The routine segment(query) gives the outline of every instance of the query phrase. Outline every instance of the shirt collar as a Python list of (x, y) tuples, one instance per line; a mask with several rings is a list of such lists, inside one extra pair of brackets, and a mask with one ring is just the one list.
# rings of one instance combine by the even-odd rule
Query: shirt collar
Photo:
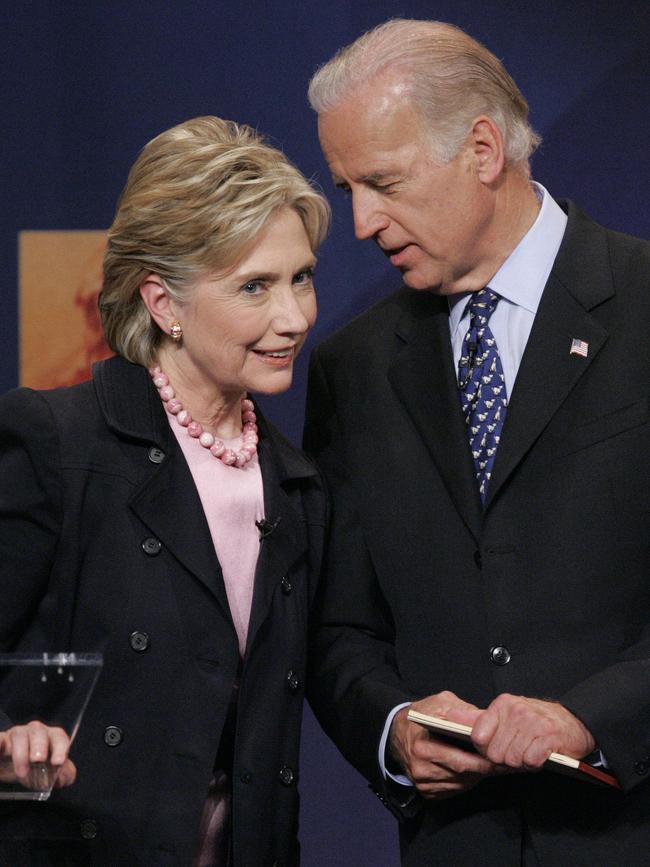
[[(541, 208), (533, 225), (489, 282), (489, 287), (506, 300), (536, 314), (542, 294), (565, 232), (567, 217), (565, 213), (541, 184), (533, 182), (534, 189), (541, 202)], [(449, 297), (450, 317), (450, 330), (453, 335), (461, 320), (471, 293)]]

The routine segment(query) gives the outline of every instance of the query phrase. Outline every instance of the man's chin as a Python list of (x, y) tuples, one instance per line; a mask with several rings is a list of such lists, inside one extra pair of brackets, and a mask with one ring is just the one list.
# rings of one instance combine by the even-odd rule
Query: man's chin
[(415, 270), (410, 270), (404, 269), (402, 272), (402, 280), (407, 287), (416, 291), (430, 291), (438, 294), (442, 291), (442, 287), (440, 283), (432, 282), (431, 279), (427, 280)]

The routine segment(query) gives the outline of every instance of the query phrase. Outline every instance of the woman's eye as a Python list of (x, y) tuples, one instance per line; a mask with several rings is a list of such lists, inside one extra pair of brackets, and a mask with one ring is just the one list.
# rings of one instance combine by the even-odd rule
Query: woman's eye
[(251, 295), (255, 295), (259, 293), (262, 289), (263, 285), (261, 281), (249, 281), (241, 287), (241, 291), (245, 294)]
[(313, 278), (314, 272), (313, 268), (309, 268), (297, 273), (294, 277), (294, 284), (306, 284), (311, 282)]

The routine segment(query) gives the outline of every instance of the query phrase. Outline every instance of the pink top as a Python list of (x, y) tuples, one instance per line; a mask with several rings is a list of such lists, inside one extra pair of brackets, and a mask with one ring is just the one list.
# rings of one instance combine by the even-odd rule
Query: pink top
[[(264, 517), (263, 483), (257, 454), (241, 468), (227, 466), (189, 435), (186, 429), (170, 419), (170, 425), (186, 459), (199, 495), (222, 572), (231, 614), (237, 634), (240, 653), (244, 657), (253, 595), (256, 566), (260, 548), (259, 532), (254, 523)], [(192, 867), (225, 867), (229, 860), (230, 782), (222, 769), (216, 768), (208, 791), (202, 817), (197, 851)], [(234, 440), (223, 440), (227, 448), (240, 447), (241, 437)]]
[[(254, 524), (265, 516), (262, 478), (257, 454), (242, 469), (226, 466), (193, 438), (188, 435), (187, 430), (169, 419), (170, 424), (183, 452), (194, 480), (204, 511), (218, 559), (221, 566), (231, 613), (239, 641), (240, 655), (244, 655), (253, 594), (255, 571), (260, 548), (258, 530)], [(241, 445), (241, 437), (234, 440), (223, 440), (227, 448)]]

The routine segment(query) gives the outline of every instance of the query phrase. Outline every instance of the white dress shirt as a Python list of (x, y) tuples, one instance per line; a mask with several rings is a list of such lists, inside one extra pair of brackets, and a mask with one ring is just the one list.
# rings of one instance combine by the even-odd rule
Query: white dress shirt
[[(534, 184), (536, 193), (541, 202), (541, 208), (533, 225), (487, 285), (501, 298), (488, 323), (497, 343), (505, 378), (507, 394), (511, 395), (519, 367), (547, 279), (551, 271), (566, 228), (567, 216), (541, 184)], [(449, 296), (449, 323), (454, 361), (457, 370), (464, 338), (469, 328), (469, 302), (471, 293)]]
[[(534, 182), (535, 192), (541, 203), (541, 208), (532, 226), (487, 285), (501, 297), (490, 319), (489, 324), (496, 341), (503, 368), (508, 398), (512, 393), (518, 371), (544, 289), (566, 230), (567, 216), (542, 185)], [(449, 326), (454, 361), (457, 372), (464, 338), (469, 328), (470, 313), (468, 309), (471, 293), (449, 296)], [(385, 767), (385, 753), (390, 727), (397, 712), (410, 703), (404, 703), (393, 708), (387, 718), (379, 745), (378, 758), (383, 775), (403, 785), (412, 786), (412, 782), (404, 775), (392, 775)]]

